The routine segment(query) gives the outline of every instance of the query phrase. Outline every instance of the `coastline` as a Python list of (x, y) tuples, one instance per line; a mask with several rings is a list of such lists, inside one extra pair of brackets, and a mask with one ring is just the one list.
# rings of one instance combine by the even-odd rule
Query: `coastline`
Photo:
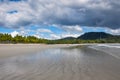
[[(81, 46), (81, 45), (84, 46), (88, 46), (93, 49), (105, 52), (105, 53), (109, 52), (108, 53), (113, 56), (113, 52), (114, 54), (114, 58), (115, 56), (119, 57), (120, 60), (120, 53), (119, 55), (120, 50), (118, 49), (113, 48), (112, 47), (106, 47), (106, 44), (108, 46), (112, 45), (116, 45), (118, 44), (112, 44), (114, 43), (109, 44), (111, 43), (100, 44), (96, 43), (92, 44), (87, 43), (85, 44), (0, 44), (0, 58), (10, 57), (19, 55), (30, 54), (36, 53), (42, 51), (46, 49), (57, 48), (64, 48), (68, 47)], [(111, 48), (112, 48), (112, 50), (111, 52)], [(119, 45), (120, 45), (119, 43), (118, 46)], [(117, 50), (119, 51), (116, 51)]]

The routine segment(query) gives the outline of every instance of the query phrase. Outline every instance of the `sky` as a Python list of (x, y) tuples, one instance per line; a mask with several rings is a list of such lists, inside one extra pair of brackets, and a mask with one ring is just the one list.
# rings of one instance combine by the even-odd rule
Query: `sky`
[(35, 36), (39, 38), (52, 39), (58, 39), (71, 36), (73, 37), (77, 37), (87, 32), (105, 32), (116, 35), (120, 35), (120, 0), (0, 0), (0, 33), (7, 33), (12, 35), (13, 37), (17, 35), (27, 36), (32, 35), (30, 36)]

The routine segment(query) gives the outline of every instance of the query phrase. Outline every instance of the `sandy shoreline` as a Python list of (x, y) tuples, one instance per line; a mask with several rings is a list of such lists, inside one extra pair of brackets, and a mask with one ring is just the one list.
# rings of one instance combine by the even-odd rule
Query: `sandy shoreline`
[(20, 55), (25, 54), (26, 54), (30, 53), (28, 54), (32, 53), (36, 53), (46, 49), (55, 48), (60, 48), (65, 47), (76, 46), (80, 44), (56, 44), (52, 45), (42, 44), (0, 44), (0, 58), (2, 58), (12, 56)]
[(102, 52), (103, 52), (112, 56), (118, 59), (120, 59), (120, 44), (118, 44), (106, 45), (102, 44), (104, 45), (99, 45), (101, 46), (97, 45), (90, 46), (88, 47)]

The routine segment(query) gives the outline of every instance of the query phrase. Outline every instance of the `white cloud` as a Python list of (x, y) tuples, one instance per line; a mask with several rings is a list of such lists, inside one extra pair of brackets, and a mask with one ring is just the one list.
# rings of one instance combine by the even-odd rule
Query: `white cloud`
[[(32, 21), (33, 17), (29, 14), (31, 14), (32, 10), (29, 5), (28, 3), (24, 2), (17, 2), (19, 3), (13, 2), (9, 2), (5, 3), (1, 3), (0, 6), (0, 16), (1, 20), (0, 18), (0, 24), (1, 22), (4, 27), (15, 28), (19, 28), (19, 27), (28, 25), (32, 22), (34, 21)], [(11, 11), (12, 11), (15, 10), (19, 12), (13, 14), (11, 13), (7, 13)]]
[(80, 36), (83, 32), (83, 30), (79, 25), (65, 26), (66, 25), (62, 26), (58, 25), (52, 25), (59, 29), (63, 31), (62, 32), (58, 34), (54, 33), (50, 33), (49, 36), (48, 40), (49, 39), (59, 39), (67, 37), (76, 37)]
[(40, 35), (35, 34), (32, 36), (39, 38), (41, 38)]
[(105, 31), (115, 35), (120, 35), (120, 29), (108, 29)]
[(61, 38), (60, 35), (52, 34), (50, 34), (50, 39), (52, 40), (56, 39), (60, 39)]
[[(36, 34), (34, 36), (42, 38), (57, 39), (71, 36), (76, 37), (83, 33), (83, 30), (81, 26), (94, 27), (104, 27), (108, 26), (108, 28), (112, 28), (107, 31), (113, 34), (120, 34), (120, 14), (119, 16), (120, 10), (120, 1), (118, 0), (58, 0), (60, 1), (54, 0), (25, 0), (14, 2), (15, 1), (10, 2), (10, 0), (2, 0), (0, 3), (0, 26), (10, 28), (12, 28), (17, 31), (15, 31), (11, 33), (13, 37), (14, 36), (17, 34), (24, 36), (29, 35), (30, 31), (32, 34)], [(46, 27), (41, 27), (41, 25), (49, 26), (48, 25), (58, 26), (61, 31), (59, 34), (53, 33), (56, 31), (52, 31)], [(36, 29), (34, 30), (32, 30), (26, 29), (31, 26), (32, 24), (32, 27), (36, 27), (33, 25), (37, 25), (40, 26), (39, 29), (33, 28), (30, 29)], [(14, 13), (9, 13), (12, 11), (17, 11)], [(48, 33), (47, 38), (44, 34)], [(22, 25), (22, 29), (21, 27)]]
[(77, 37), (81, 35), (79, 34), (62, 34), (62, 36), (61, 34), (62, 38), (69, 37), (73, 37), (77, 38)]
[(17, 36), (15, 35), (27, 36), (28, 36), (30, 32), (36, 32), (33, 30), (27, 29), (23, 27), (21, 27), (21, 28), (14, 31), (10, 33), (12, 36), (13, 37)]
[[(10, 2), (10, 0), (3, 0), (4, 2), (1, 1), (0, 4), (0, 26), (12, 28), (18, 28), (22, 26), (26, 27), (27, 26), (34, 24), (40, 25), (43, 24), (50, 25), (54, 24), (61, 25), (66, 25), (70, 26), (74, 25), (89, 26), (93, 26), (104, 27), (108, 26), (110, 28), (119, 28), (120, 24), (120, 17), (119, 12), (120, 14), (120, 7), (117, 5), (120, 5), (120, 1), (118, 0), (58, 0), (60, 1), (54, 0), (25, 0), (14, 2), (15, 1)], [(18, 12), (13, 14), (7, 12), (13, 11), (15, 10)]]
[(65, 26), (61, 27), (66, 31), (71, 32), (82, 32), (83, 31), (81, 27), (78, 25), (74, 25), (76, 26)]
[(16, 37), (15, 36), (20, 34), (18, 33), (20, 32), (14, 31), (10, 33), (12, 37)]
[(67, 33), (63, 33), (61, 34), (50, 34), (50, 35), (49, 39), (54, 40), (55, 39), (59, 39), (69, 37), (75, 37), (76, 38), (82, 34), (76, 34), (72, 33), (74, 34)]
[(52, 33), (52, 31), (48, 29), (41, 28), (37, 30), (37, 33)]

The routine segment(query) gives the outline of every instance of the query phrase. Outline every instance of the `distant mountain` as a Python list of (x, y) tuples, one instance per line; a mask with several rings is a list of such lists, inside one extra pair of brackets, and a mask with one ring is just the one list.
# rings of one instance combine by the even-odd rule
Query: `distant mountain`
[(111, 37), (115, 37), (111, 34), (110, 34), (103, 32), (90, 32), (86, 33), (78, 37), (77, 39), (90, 40), (102, 39), (106, 39)]
[(79, 40), (79, 39), (82, 40), (93, 40), (100, 39), (104, 39), (111, 40), (109, 39), (113, 40), (112, 39), (116, 40), (120, 40), (120, 35), (113, 35), (108, 33), (102, 32), (90, 32), (86, 33), (76, 38), (74, 37), (66, 37), (58, 40), (76, 40), (74, 39)]
[(74, 37), (67, 37), (60, 39), (61, 40), (73, 40), (77, 38)]

